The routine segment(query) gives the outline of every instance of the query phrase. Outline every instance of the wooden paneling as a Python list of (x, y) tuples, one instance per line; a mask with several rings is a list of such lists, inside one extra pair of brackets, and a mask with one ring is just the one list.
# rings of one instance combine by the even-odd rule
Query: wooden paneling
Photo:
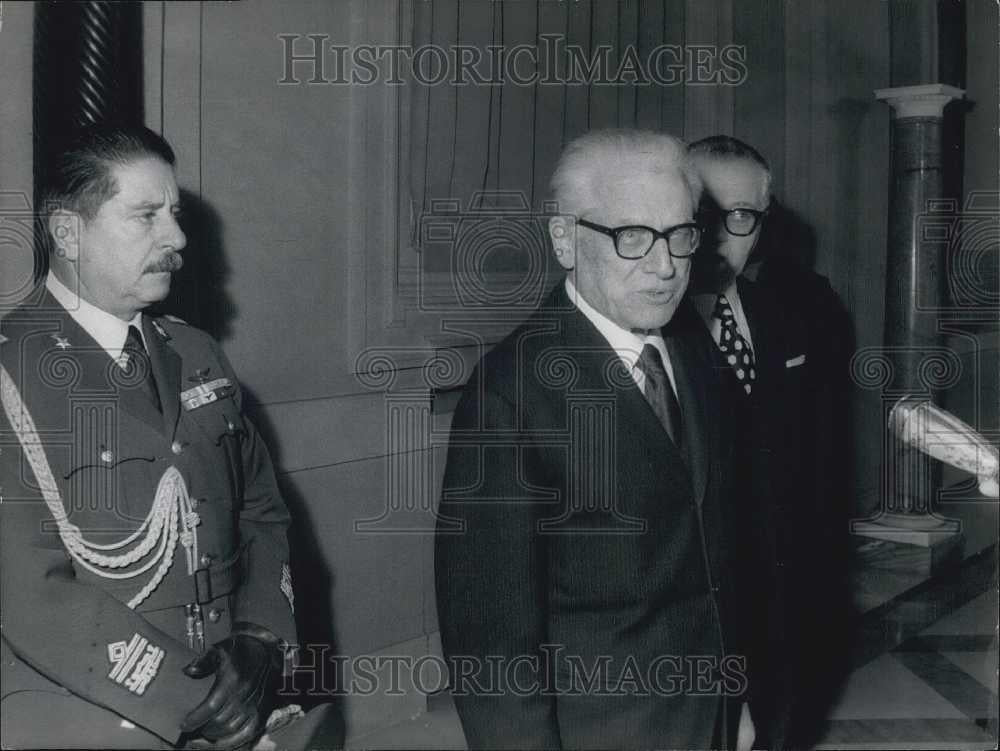
[(998, 47), (998, 29), (1000, 25), (998, 6), (989, 0), (971, 0), (966, 7), (967, 30), (966, 35), (967, 47), (966, 88), (970, 106), (952, 105), (952, 117), (958, 117), (954, 110), (964, 111), (966, 131), (964, 188), (967, 196), (971, 191), (997, 192), (1000, 188), (1000, 175), (997, 168), (1000, 158), (998, 154), (998, 127), (1000, 84), (1000, 51)]
[[(495, 165), (496, 187), (501, 190), (518, 192), (523, 198), (523, 203), (527, 208), (531, 205), (536, 129), (539, 122), (535, 117), (535, 95), (536, 85), (525, 85), (509, 80), (499, 91), (503, 104), (499, 109), (498, 127), (495, 137), (497, 159)], [(537, 6), (533, 3), (490, 3), (500, 8), (501, 43), (511, 50), (518, 45), (535, 46), (538, 28)], [(521, 66), (529, 71), (531, 66)]]
[(784, 196), (784, 178), (786, 155), (786, 74), (785, 8), (789, 4), (781, 0), (758, 0), (752, 3), (736, 3), (733, 7), (733, 43), (744, 48), (748, 74), (746, 80), (733, 89), (733, 135), (755, 147), (770, 163), (772, 174), (772, 191), (779, 196)]
[(0, 316), (27, 294), (33, 285), (32, 223), (33, 203), (32, 111), (32, 35), (34, 8), (29, 4), (8, 4), (3, 9), (3, 29), (0, 38), (0, 78), (3, 88), (4, 106), (0, 108)]
[[(548, 195), (548, 185), (563, 143), (565, 122), (567, 118), (567, 87), (554, 83), (540, 83), (534, 90), (535, 102), (533, 130), (535, 134), (533, 143), (532, 206), (533, 210), (540, 210)], [(561, 44), (565, 44), (565, 37), (572, 5), (564, 3), (538, 3), (538, 33), (540, 38), (544, 35), (558, 35)], [(565, 75), (565, 61), (558, 58), (554, 74)]]
[[(202, 126), (201, 117), (203, 104), (201, 86), (202, 43), (204, 33), (201, 3), (177, 4), (163, 2), (144, 7), (144, 28), (150, 31), (150, 53), (160, 52), (160, 61), (150, 60), (149, 54), (145, 56), (149, 78), (145, 80), (147, 122), (160, 128), (162, 134), (171, 144), (177, 156), (176, 170), (179, 186), (197, 195), (201, 195), (202, 150), (201, 146)], [(158, 84), (162, 100), (159, 104), (150, 99)], [(149, 119), (158, 116), (158, 122)]]
[(890, 0), (886, 5), (891, 17), (892, 30), (890, 36), (891, 60), (890, 86), (909, 86), (938, 82), (938, 2), (911, 2), (907, 0)]
[(710, 71), (716, 67), (714, 60), (720, 49), (733, 42), (733, 4), (731, 0), (718, 0), (712, 3), (687, 0), (684, 23), (686, 51), (693, 59), (693, 64), (689, 63), (688, 77), (696, 80), (684, 86), (685, 106), (684, 137), (690, 141), (714, 134), (733, 134), (733, 90), (732, 86), (701, 83), (703, 76), (699, 69), (699, 61), (706, 61)]
[(293, 560), (298, 578), (304, 580), (324, 571), (328, 576), (328, 590), (315, 592), (329, 601), (316, 600), (310, 604), (316, 610), (332, 613), (332, 630), (337, 650), (344, 654), (361, 654), (407, 640), (424, 633), (426, 589), (433, 587), (431, 573), (427, 568), (427, 547), (432, 545), (432, 535), (357, 533), (354, 523), (379, 516), (387, 501), (386, 474), (383, 459), (370, 460), (297, 472), (281, 477), (291, 505), (299, 511), (298, 524), (303, 534), (312, 538), (322, 560)]

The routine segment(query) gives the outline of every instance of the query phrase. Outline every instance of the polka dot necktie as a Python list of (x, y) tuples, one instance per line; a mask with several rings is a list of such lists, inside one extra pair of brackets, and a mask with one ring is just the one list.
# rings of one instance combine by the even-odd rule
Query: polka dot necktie
[(724, 295), (719, 295), (716, 304), (713, 315), (720, 320), (721, 324), (719, 347), (727, 362), (732, 368), (738, 381), (747, 395), (751, 394), (756, 375), (753, 351), (744, 337), (740, 334), (732, 307)]

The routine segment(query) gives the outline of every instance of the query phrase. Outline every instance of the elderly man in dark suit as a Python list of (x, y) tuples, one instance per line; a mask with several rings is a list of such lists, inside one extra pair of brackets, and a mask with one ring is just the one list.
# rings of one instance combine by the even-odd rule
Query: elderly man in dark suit
[(218, 344), (207, 334), (174, 318), (147, 315), (145, 307), (166, 297), (186, 239), (175, 218), (180, 204), (172, 148), (158, 135), (140, 126), (94, 126), (83, 131), (53, 162), (44, 191), (52, 264), (45, 282), (1, 322), (3, 408), (0, 412), (0, 582), (2, 586), (2, 740), (5, 748), (163, 748), (190, 741), (195, 747), (236, 747), (260, 738), (277, 698), (287, 644), (296, 642), (286, 534), (289, 520), (265, 445), (243, 413), (238, 379)]
[[(844, 464), (836, 458), (844, 443), (839, 425), (847, 411), (844, 403), (849, 347), (839, 322), (839, 301), (825, 278), (803, 268), (789, 269), (766, 250), (765, 229), (773, 217), (770, 168), (761, 153), (740, 140), (721, 134), (692, 143), (688, 149), (704, 188), (699, 215), (706, 232), (694, 268), (690, 296), (716, 344), (721, 370), (734, 407), (734, 479), (741, 502), (732, 509), (731, 520), (744, 531), (730, 548), (739, 590), (744, 598), (751, 667), (764, 668), (751, 674), (759, 746), (780, 748), (790, 741), (792, 706), (806, 699), (806, 685), (820, 673), (814, 641), (804, 637), (819, 628), (828, 633), (835, 617), (847, 611), (836, 597), (837, 578), (845, 579), (832, 537), (847, 525), (834, 523), (834, 507), (844, 496), (833, 491)], [(826, 640), (824, 655), (836, 653), (832, 640)], [(771, 234), (771, 242), (789, 241)]]
[(746, 671), (727, 573), (725, 522), (729, 460), (718, 371), (712, 368), (712, 344), (694, 310), (682, 301), (701, 230), (693, 221), (699, 190), (680, 140), (644, 131), (594, 131), (567, 145), (551, 181), (559, 212), (547, 226), (556, 257), (568, 274), (534, 315), (481, 360), (467, 384), (454, 415), (436, 542), (436, 581), (441, 633), (458, 710), (470, 748), (711, 748), (738, 743), (748, 749), (754, 733), (745, 703)]

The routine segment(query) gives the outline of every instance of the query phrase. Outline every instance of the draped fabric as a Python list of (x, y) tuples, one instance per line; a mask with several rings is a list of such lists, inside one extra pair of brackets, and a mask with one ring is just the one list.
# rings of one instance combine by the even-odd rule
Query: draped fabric
[[(587, 130), (603, 127), (647, 127), (682, 135), (684, 120), (684, 84), (665, 86), (650, 82), (602, 84), (598, 81), (562, 82), (595, 60), (613, 75), (622, 67), (627, 49), (632, 48), (643, 64), (656, 46), (684, 44), (684, 4), (646, 1), (512, 2), (489, 0), (427, 0), (410, 5), (413, 50), (430, 44), (447, 49), (465, 45), (481, 49), (480, 76), (492, 81), (501, 77), (487, 49), (499, 45), (509, 54), (520, 44), (536, 49), (519, 55), (511, 65), (517, 76), (530, 82), (487, 83), (423, 85), (410, 83), (410, 196), (417, 210), (429, 211), (433, 200), (456, 199), (465, 207), (477, 192), (512, 191), (522, 196), (527, 205), (538, 211), (547, 197), (547, 184), (562, 145)], [(434, 73), (430, 54), (420, 59), (427, 74)], [(664, 68), (672, 61), (668, 55), (660, 64)]]
[[(587, 130), (604, 127), (647, 127), (681, 135), (684, 127), (684, 78), (669, 86), (639, 80), (615, 78), (630, 53), (644, 65), (659, 46), (683, 46), (685, 3), (644, 0), (558, 2), (486, 0), (418, 0), (400, 3), (402, 42), (414, 51), (415, 77), (407, 82), (402, 126), (408, 131), (407, 176), (400, 187), (404, 210), (407, 200), (412, 219), (410, 245), (418, 254), (426, 300), (434, 284), (456, 288), (461, 307), (532, 310), (562, 272), (551, 252), (547, 234), (547, 218), (558, 209), (551, 202), (548, 183), (563, 145)], [(456, 229), (441, 243), (428, 237), (428, 227), (439, 225), (443, 213)], [(435, 85), (431, 84), (443, 59), (449, 59), (452, 75)], [(464, 54), (479, 61), (461, 70), (458, 64)], [(445, 51), (445, 56), (417, 52), (430, 47)], [(672, 61), (669, 56), (661, 59), (661, 69)]]

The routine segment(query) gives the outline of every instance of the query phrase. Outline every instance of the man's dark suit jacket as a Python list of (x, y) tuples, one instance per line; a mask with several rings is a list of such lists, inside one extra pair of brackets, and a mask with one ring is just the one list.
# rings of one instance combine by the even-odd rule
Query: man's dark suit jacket
[[(742, 667), (722, 662), (723, 654), (741, 654), (742, 643), (731, 627), (732, 604), (723, 523), (731, 447), (723, 429), (720, 371), (712, 367), (713, 345), (694, 309), (684, 303), (664, 331), (683, 411), (686, 459), (671, 442), (616, 353), (589, 320), (573, 306), (560, 283), (539, 311), (482, 360), (465, 387), (454, 416), (436, 540), (436, 581), (441, 634), (457, 706), (470, 748), (621, 748), (625, 747), (706, 748), (725, 719), (720, 690), (738, 694), (746, 688)], [(466, 656), (504, 666), (523, 691), (503, 686), (483, 666), (471, 684)], [(608, 660), (604, 690), (582, 690), (580, 671), (569, 667), (575, 659), (591, 674), (599, 658)], [(694, 669), (702, 673), (699, 682), (679, 678)]]
[[(837, 380), (846, 378), (846, 361), (840, 353), (843, 337), (827, 331), (821, 335), (810, 327), (805, 304), (740, 277), (737, 290), (751, 331), (757, 375), (752, 394), (747, 398), (730, 367), (723, 364), (724, 383), (734, 406), (734, 482), (741, 502), (732, 506), (730, 521), (745, 534), (734, 536), (731, 556), (741, 611), (751, 616), (746, 623), (751, 669), (758, 746), (780, 748), (792, 739), (793, 705), (808, 701), (809, 681), (833, 682), (828, 676), (820, 677), (816, 655), (835, 653), (829, 637), (820, 651), (808, 634), (836, 632), (834, 619), (846, 612), (836, 590), (844, 572), (836, 559), (834, 539), (839, 528), (833, 521), (835, 504), (844, 503), (844, 496), (836, 497), (830, 477), (846, 473), (834, 458), (844, 451), (836, 426), (845, 416)], [(813, 291), (814, 306), (835, 296), (824, 279), (826, 299), (821, 288)]]

